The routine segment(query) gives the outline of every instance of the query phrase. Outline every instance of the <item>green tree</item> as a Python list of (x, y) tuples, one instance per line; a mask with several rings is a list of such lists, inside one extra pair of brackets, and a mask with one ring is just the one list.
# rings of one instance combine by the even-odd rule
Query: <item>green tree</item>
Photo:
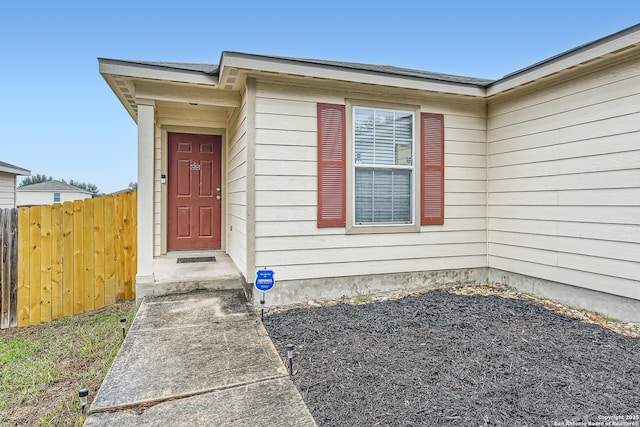
[(137, 189), (137, 182), (130, 182), (127, 188), (127, 191), (136, 191)]
[(94, 196), (98, 196), (103, 195), (95, 184), (88, 183), (75, 181), (70, 179), (69, 184), (69, 185), (88, 191)]
[(37, 174), (27, 177), (21, 181), (18, 187), (22, 187), (26, 186), (43, 182), (52, 181), (54, 177), (38, 174)]

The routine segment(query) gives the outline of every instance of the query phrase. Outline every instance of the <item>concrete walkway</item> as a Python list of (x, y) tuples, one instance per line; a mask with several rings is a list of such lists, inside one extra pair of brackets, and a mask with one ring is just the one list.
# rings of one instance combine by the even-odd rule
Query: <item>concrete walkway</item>
[(288, 377), (287, 370), (260, 322), (249, 306), (241, 290), (220, 290), (145, 299), (139, 309), (129, 332), (89, 411), (85, 426), (234, 426), (263, 425), (312, 426), (316, 425), (297, 390)]

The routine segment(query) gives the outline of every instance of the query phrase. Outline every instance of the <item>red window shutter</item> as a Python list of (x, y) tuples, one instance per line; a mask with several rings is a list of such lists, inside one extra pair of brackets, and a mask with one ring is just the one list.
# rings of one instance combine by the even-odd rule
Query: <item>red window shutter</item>
[(444, 120), (442, 114), (422, 113), (421, 118), (421, 225), (444, 224)]
[(346, 218), (346, 144), (345, 105), (318, 104), (318, 204), (317, 227), (344, 227)]

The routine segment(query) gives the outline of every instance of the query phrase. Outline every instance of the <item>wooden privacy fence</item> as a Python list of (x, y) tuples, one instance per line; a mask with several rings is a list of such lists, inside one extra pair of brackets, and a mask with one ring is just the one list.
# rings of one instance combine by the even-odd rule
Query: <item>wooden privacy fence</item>
[(0, 209), (0, 327), (4, 328), (17, 325), (17, 263), (18, 245), (17, 241), (18, 225), (17, 209)]
[[(21, 326), (32, 325), (66, 316), (96, 309), (135, 297), (135, 279), (137, 260), (137, 192), (57, 204), (18, 209), (17, 258), (17, 290), (15, 300), (15, 321), (10, 314), (10, 326)], [(3, 280), (2, 307), (5, 305)], [(14, 303), (10, 297), (9, 305)]]

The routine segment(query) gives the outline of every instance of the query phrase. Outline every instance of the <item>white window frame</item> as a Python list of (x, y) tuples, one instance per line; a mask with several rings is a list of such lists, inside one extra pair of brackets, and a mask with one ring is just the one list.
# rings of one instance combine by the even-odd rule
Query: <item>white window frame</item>
[[(420, 155), (419, 148), (419, 128), (420, 106), (407, 105), (359, 100), (347, 100), (346, 122), (347, 128), (347, 200), (346, 233), (351, 234), (386, 233), (411, 232), (420, 232), (418, 204), (416, 202), (418, 196), (417, 192), (420, 188), (419, 175)], [(359, 108), (408, 113), (412, 114), (413, 126), (412, 145), (411, 149), (412, 155), (412, 165), (364, 165), (356, 166), (355, 157), (355, 110)], [(412, 171), (410, 200), (411, 218), (411, 223), (406, 224), (392, 223), (378, 223), (356, 224), (355, 219), (355, 172), (358, 167), (388, 170), (393, 169)]]

